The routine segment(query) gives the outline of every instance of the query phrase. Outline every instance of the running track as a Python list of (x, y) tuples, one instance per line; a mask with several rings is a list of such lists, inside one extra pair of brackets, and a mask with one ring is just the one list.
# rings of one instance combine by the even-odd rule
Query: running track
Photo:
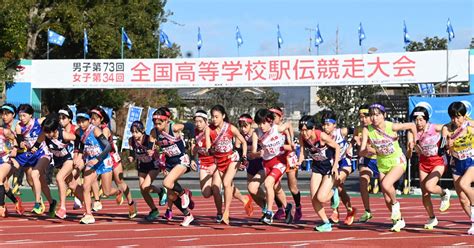
[[(403, 214), (408, 227), (399, 233), (389, 232), (390, 225), (389, 214), (384, 205), (382, 198), (371, 198), (373, 218), (368, 224), (354, 223), (351, 227), (341, 224), (333, 225), (333, 231), (329, 233), (320, 233), (313, 231), (314, 224), (321, 224), (311, 207), (308, 196), (302, 198), (303, 206), (303, 220), (299, 223), (288, 225), (276, 220), (271, 227), (259, 223), (260, 211), (255, 205), (254, 215), (248, 219), (239, 203), (235, 199), (232, 208), (230, 226), (214, 223), (215, 211), (212, 200), (195, 196), (196, 207), (193, 212), (196, 221), (188, 227), (182, 227), (178, 224), (183, 219), (178, 210), (174, 209), (175, 219), (170, 222), (165, 222), (161, 218), (153, 223), (144, 222), (143, 217), (150, 211), (142, 199), (138, 199), (139, 215), (133, 220), (127, 220), (127, 206), (117, 206), (113, 200), (103, 200), (104, 209), (95, 215), (96, 223), (92, 225), (82, 225), (78, 223), (82, 211), (70, 211), (66, 220), (54, 219), (30, 214), (20, 217), (12, 213), (12, 205), (8, 203), (10, 215), (7, 219), (0, 219), (0, 247), (15, 247), (19, 246), (38, 247), (95, 247), (99, 246), (104, 247), (188, 247), (192, 246), (207, 247), (241, 247), (245, 246), (288, 247), (335, 247), (339, 246), (352, 247), (401, 247), (474, 246), (474, 236), (466, 236), (469, 225), (467, 216), (462, 212), (457, 199), (452, 199), (450, 208), (447, 213), (436, 213), (440, 223), (437, 229), (429, 231), (422, 228), (427, 218), (419, 198), (405, 198), (400, 200)], [(362, 204), (359, 197), (353, 197), (353, 205), (362, 211)], [(32, 209), (32, 203), (25, 203), (26, 210)], [(435, 210), (439, 205), (439, 199), (434, 199)], [(345, 211), (341, 211), (341, 223), (345, 215)], [(72, 202), (68, 201), (68, 208), (72, 210)], [(164, 207), (160, 207), (160, 215), (164, 214)], [(362, 212), (359, 211), (356, 218), (357, 220)]]

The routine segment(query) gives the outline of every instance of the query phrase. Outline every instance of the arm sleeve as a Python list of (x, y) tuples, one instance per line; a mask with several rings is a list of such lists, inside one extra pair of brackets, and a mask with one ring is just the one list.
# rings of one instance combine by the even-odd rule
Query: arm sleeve
[(103, 161), (107, 156), (111, 150), (111, 146), (106, 137), (102, 134), (96, 139), (98, 140), (100, 144), (103, 149), (101, 153), (96, 157), (99, 161)]

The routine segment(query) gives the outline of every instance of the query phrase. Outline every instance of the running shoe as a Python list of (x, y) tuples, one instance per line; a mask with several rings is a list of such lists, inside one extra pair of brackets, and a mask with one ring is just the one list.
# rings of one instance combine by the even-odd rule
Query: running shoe
[(469, 234), (467, 235), (474, 235), (474, 225), (472, 225), (470, 229), (469, 229), (467, 233)]
[(130, 206), (129, 204), (129, 219), (132, 219), (136, 217), (138, 211), (137, 210), (137, 204), (134, 200), (133, 202)]
[(331, 208), (333, 209), (337, 209), (340, 203), (340, 199), (337, 188), (334, 187), (332, 190), (333, 192), (333, 196), (331, 200)]
[(356, 208), (352, 208), (352, 210), (350, 211), (348, 211), (346, 218), (344, 221), (344, 224), (347, 225), (352, 225), (352, 224), (354, 221), (356, 213)]
[(173, 214), (171, 209), (167, 209), (163, 217), (165, 219), (169, 221), (171, 221), (173, 218)]
[(31, 212), (36, 214), (39, 215), (43, 214), (45, 209), (43, 208), (41, 203), (35, 203), (34, 207)]
[(181, 201), (181, 207), (184, 209), (188, 208), (188, 207), (190, 203), (190, 201), (188, 193), (189, 191), (185, 189), (183, 193), (180, 197)]
[(296, 222), (300, 220), (301, 220), (302, 216), (302, 207), (300, 206), (301, 207), (296, 207), (295, 211), (294, 220)]
[(41, 197), (40, 199), (40, 203), (42, 210), (43, 208), (43, 213), (45, 210), (46, 209), (43, 201)]
[(360, 222), (364, 223), (369, 221), (369, 220), (373, 218), (373, 216), (370, 212), (366, 211), (365, 211), (363, 215), (360, 217), (359, 222)]
[(267, 211), (262, 221), (264, 224), (271, 225), (273, 222), (274, 215), (272, 211)]
[(244, 209), (247, 215), (247, 216), (251, 217), (253, 214), (253, 200), (251, 196), (249, 195), (247, 195), (247, 201), (244, 205)]
[(441, 202), (439, 210), (442, 212), (444, 212), (448, 210), (450, 206), (450, 202), (451, 192), (450, 193), (449, 189), (445, 189), (443, 190), (444, 194), (441, 198)]
[(117, 204), (118, 205), (122, 205), (124, 200), (123, 199), (123, 192), (120, 190), (119, 189), (115, 199)]
[(7, 211), (6, 206), (0, 206), (0, 217), (5, 218), (7, 217)]
[(438, 221), (436, 217), (432, 218), (431, 218), (427, 221), (429, 222), (424, 225), (424, 229), (431, 230), (433, 230), (435, 226), (436, 227), (438, 225)]
[(95, 223), (95, 217), (94, 219), (93, 215), (85, 215), (81, 218), (80, 223), (81, 224), (91, 224)]
[(82, 202), (78, 199), (80, 198), (74, 197), (74, 201), (73, 210), (77, 210), (82, 208)]
[(283, 219), (285, 213), (285, 209), (283, 208), (278, 208), (277, 212), (274, 214), (273, 219), (278, 220)]
[(56, 217), (58, 217), (60, 219), (65, 219), (67, 217), (66, 213), (66, 209), (62, 208), (59, 208), (55, 213)]
[(285, 209), (285, 223), (288, 224), (292, 223), (293, 221), (292, 209), (293, 205), (290, 203), (288, 203), (286, 208)]
[(400, 232), (405, 226), (405, 221), (402, 219), (400, 219), (396, 221), (390, 230), (390, 231), (395, 232)]
[(57, 201), (53, 199), (53, 200), (49, 205), (48, 215), (49, 217), (54, 218), (55, 216), (56, 209), (57, 203)]
[(230, 215), (229, 211), (224, 211), (222, 220), (224, 224), (229, 225), (230, 223), (230, 218), (229, 214)]
[(339, 212), (336, 210), (335, 209), (330, 217), (330, 221), (331, 221), (336, 224), (339, 222)]
[(92, 211), (97, 212), (100, 210), (102, 210), (102, 203), (99, 201), (94, 201), (92, 209)]
[(322, 232), (331, 232), (332, 230), (332, 224), (330, 222), (326, 222), (328, 223), (325, 223), (321, 225), (314, 227), (315, 231)]
[(164, 206), (167, 202), (167, 189), (163, 187), (159, 194), (158, 193), (160, 201), (159, 204), (160, 206)]
[(223, 215), (221, 214), (217, 214), (216, 217), (216, 223), (220, 224), (221, 222), (222, 224), (223, 219)]
[(190, 213), (187, 217), (186, 215), (180, 225), (186, 227), (190, 225), (190, 224), (194, 219), (193, 215), (191, 214)]
[(146, 215), (145, 220), (149, 221), (150, 222), (154, 221), (157, 217), (159, 215), (159, 211), (158, 209), (155, 209), (151, 210), (147, 216)]
[(19, 215), (23, 215), (25, 210), (22, 204), (22, 200), (21, 197), (17, 196), (15, 196), (16, 200), (15, 206), (15, 210)]
[(391, 218), (394, 221), (401, 219), (400, 203), (398, 202), (392, 205)]
[(188, 208), (192, 210), (192, 208), (193, 210), (195, 205), (193, 200), (192, 199), (192, 191), (188, 190), (187, 189), (189, 199), (189, 203)]

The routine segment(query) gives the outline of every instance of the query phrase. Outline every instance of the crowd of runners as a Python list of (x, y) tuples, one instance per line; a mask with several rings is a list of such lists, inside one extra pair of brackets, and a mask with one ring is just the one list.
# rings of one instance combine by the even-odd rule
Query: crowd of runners
[[(194, 220), (192, 211), (195, 207), (191, 191), (180, 184), (179, 179), (191, 170), (198, 170), (202, 196), (213, 199), (216, 210), (216, 222), (230, 224), (232, 198), (236, 198), (248, 216), (252, 216), (256, 205), (261, 213), (260, 222), (270, 225), (277, 219), (289, 224), (298, 222), (304, 218), (301, 203), (301, 195), (298, 185), (298, 169), (306, 160), (311, 159), (310, 196), (313, 208), (323, 223), (315, 226), (316, 231), (327, 232), (332, 230), (332, 225), (339, 222), (339, 202), (347, 211), (343, 225), (352, 225), (359, 212), (359, 222), (368, 222), (376, 213), (371, 212), (368, 188), (371, 178), (377, 178), (393, 224), (390, 230), (398, 232), (405, 227), (402, 211), (402, 202), (397, 199), (394, 185), (405, 173), (408, 158), (415, 154), (419, 157), (419, 167), (422, 202), (428, 217), (424, 229), (434, 229), (438, 223), (430, 194), (441, 195), (440, 212), (449, 210), (451, 191), (438, 186), (440, 179), (447, 170), (452, 170), (455, 190), (464, 211), (473, 224), (467, 232), (474, 235), (474, 192), (470, 184), (474, 181), (474, 123), (467, 115), (466, 106), (461, 102), (453, 102), (448, 108), (450, 123), (430, 123), (428, 109), (419, 106), (413, 110), (408, 123), (394, 123), (387, 120), (384, 106), (377, 103), (360, 106), (358, 110), (360, 124), (350, 137), (348, 128), (339, 126), (337, 116), (345, 114), (326, 110), (319, 121), (313, 116), (305, 115), (298, 122), (298, 137), (290, 123), (283, 120), (283, 110), (277, 107), (257, 110), (254, 116), (244, 112), (233, 125), (223, 106), (217, 104), (209, 110), (197, 110), (193, 116), (194, 123), (179, 123), (168, 108), (162, 107), (153, 113), (154, 128), (148, 135), (142, 122), (134, 121), (130, 128), (131, 133), (129, 154), (120, 156), (114, 144), (107, 114), (102, 108), (79, 109), (75, 115), (77, 126), (73, 125), (73, 113), (67, 106), (43, 118), (33, 118), (34, 109), (29, 104), (22, 104), (17, 107), (11, 104), (1, 106), (3, 125), (0, 131), (0, 217), (6, 217), (8, 212), (5, 197), (11, 200), (17, 213), (24, 214), (21, 198), (13, 193), (9, 178), (19, 170), (23, 170), (34, 194), (35, 202), (32, 212), (38, 215), (46, 214), (62, 219), (67, 218), (66, 200), (69, 190), (75, 195), (74, 209), (84, 209), (80, 223), (91, 224), (95, 222), (93, 212), (102, 211), (101, 195), (114, 197), (119, 206), (126, 200), (129, 219), (137, 218), (137, 206), (123, 177), (122, 158), (135, 163), (139, 179), (140, 191), (150, 210), (145, 219), (150, 222), (159, 217), (158, 205), (167, 207), (163, 219), (172, 220), (174, 207), (184, 215), (181, 226), (189, 226)], [(365, 209), (359, 210), (352, 206), (350, 197), (344, 186), (345, 179), (356, 170), (360, 172), (360, 194)], [(45, 173), (50, 165), (57, 169), (56, 180), (60, 202), (52, 197)], [(238, 170), (247, 170), (247, 194), (243, 194), (234, 184), (234, 178)], [(397, 131), (407, 130), (407, 153), (402, 152)], [(287, 200), (281, 178), (286, 174), (292, 200)], [(186, 144), (182, 133), (187, 129), (196, 135)], [(330, 205), (333, 211), (331, 216), (327, 217), (324, 205)], [(161, 184), (153, 183), (161, 173), (163, 177)], [(350, 160), (357, 157), (359, 161), (355, 164)], [(47, 200), (49, 209), (44, 205)]]

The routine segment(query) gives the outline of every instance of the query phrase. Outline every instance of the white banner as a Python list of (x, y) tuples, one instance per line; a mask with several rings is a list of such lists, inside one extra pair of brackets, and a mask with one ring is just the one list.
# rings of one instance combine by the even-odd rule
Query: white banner
[(129, 106), (129, 108), (127, 116), (126, 125), (124, 131), (121, 149), (122, 152), (124, 148), (125, 149), (130, 149), (129, 144), (129, 139), (132, 135), (130, 131), (130, 128), (133, 122), (140, 119), (143, 108), (135, 106)]
[[(434, 83), (446, 81), (447, 66), (447, 56), (446, 51), (432, 51), (397, 53), (313, 56), (302, 56), (227, 58), (173, 59), (143, 59), (77, 60), (33, 60), (28, 73), (24, 72), (22, 76), (23, 81), (29, 75), (33, 88), (183, 88), (206, 87), (254, 87), (297, 86), (326, 86), (351, 85), (417, 83)], [(468, 81), (469, 71), (469, 50), (449, 50), (449, 77), (453, 81)]]

